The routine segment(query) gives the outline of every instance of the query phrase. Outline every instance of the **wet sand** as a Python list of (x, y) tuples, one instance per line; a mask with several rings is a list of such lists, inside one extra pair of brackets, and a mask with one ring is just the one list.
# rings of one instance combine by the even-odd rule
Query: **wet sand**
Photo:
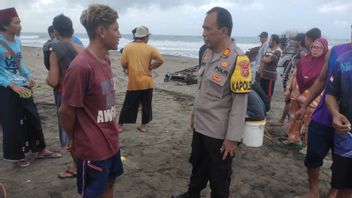
[[(191, 170), (191, 165), (188, 161), (191, 149), (192, 132), (189, 126), (189, 120), (196, 91), (198, 85), (187, 85), (177, 82), (163, 82), (164, 75), (168, 72), (172, 72), (196, 65), (199, 60), (182, 57), (165, 56), (166, 60), (165, 64), (153, 73), (156, 84), (153, 99), (153, 120), (147, 127), (148, 132), (142, 133), (136, 129), (137, 124), (125, 125), (124, 131), (120, 135), (122, 156), (127, 160), (123, 161), (125, 173), (115, 182), (115, 197), (124, 198), (159, 198), (170, 197), (172, 192), (186, 190)], [(306, 170), (303, 164), (304, 157), (298, 153), (297, 149), (283, 146), (278, 140), (287, 129), (287, 125), (283, 127), (266, 127), (271, 135), (271, 140), (266, 138), (262, 147), (252, 148), (241, 145), (233, 164), (233, 171), (230, 198), (290, 198), (308, 191)], [(11, 163), (0, 160), (0, 182), (4, 183), (10, 198), (25, 198), (29, 197), (44, 198), (79, 197), (77, 193), (75, 179), (58, 179), (57, 174), (69, 167), (71, 160), (68, 154), (64, 152), (64, 157), (59, 159), (43, 160), (35, 160), (35, 154), (28, 154), (32, 165), (26, 168), (17, 168)], [(34, 48), (24, 47), (24, 57), (26, 65), (33, 74), (37, 82), (34, 97), (42, 120), (42, 124), (47, 145), (50, 150), (59, 150), (59, 143), (56, 112), (52, 90), (44, 82), (47, 72), (43, 64), (42, 52), (40, 48)], [(127, 85), (127, 77), (123, 72), (118, 62), (119, 54), (114, 51), (111, 55), (113, 66), (113, 70), (119, 80), (117, 95), (118, 111), (120, 111)], [(277, 119), (281, 114), (283, 103), (283, 92), (281, 82), (277, 82), (276, 87), (268, 120)], [(320, 186), (321, 186), (323, 198), (330, 185), (330, 169), (331, 161), (330, 157), (325, 162), (322, 169)], [(2, 155), (2, 132), (0, 132), (0, 155)], [(209, 186), (203, 193), (203, 197), (209, 197)]]

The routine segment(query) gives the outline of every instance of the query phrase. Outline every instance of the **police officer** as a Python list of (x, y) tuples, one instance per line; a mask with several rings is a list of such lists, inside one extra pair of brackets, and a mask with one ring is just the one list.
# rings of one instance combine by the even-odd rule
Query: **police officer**
[(247, 107), (247, 98), (251, 88), (250, 83), (251, 76), (249, 60), (240, 49), (236, 46), (234, 41), (231, 37), (232, 25), (232, 16), (225, 8), (215, 7), (207, 12), (203, 27), (203, 37), (208, 49), (204, 53), (199, 73), (201, 77), (199, 92), (194, 103), (194, 108), (191, 120), (191, 125), (194, 130), (192, 142), (192, 151), (191, 155), (192, 173), (187, 193), (171, 195), (174, 198), (199, 198), (201, 190), (205, 188), (208, 181), (210, 181), (211, 193), (211, 197), (222, 198), (229, 197), (229, 189), (231, 178), (232, 168), (232, 163), (238, 144), (241, 140), (243, 134)]

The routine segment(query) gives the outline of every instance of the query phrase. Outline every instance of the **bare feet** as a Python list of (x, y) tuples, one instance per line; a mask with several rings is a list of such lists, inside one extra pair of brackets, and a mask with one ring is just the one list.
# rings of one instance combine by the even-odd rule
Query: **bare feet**
[(145, 126), (146, 125), (142, 124), (136, 128), (141, 132), (146, 132)]
[(64, 171), (59, 173), (58, 176), (61, 179), (71, 178), (75, 178), (77, 175), (77, 169), (73, 164), (72, 166), (68, 168), (68, 169)]
[(337, 189), (331, 188), (328, 193), (328, 198), (336, 198), (338, 191)]
[(117, 127), (119, 133), (121, 133), (123, 130), (123, 125), (122, 124), (118, 124)]
[(293, 198), (320, 198), (320, 194), (319, 193), (309, 192), (301, 196), (296, 196)]

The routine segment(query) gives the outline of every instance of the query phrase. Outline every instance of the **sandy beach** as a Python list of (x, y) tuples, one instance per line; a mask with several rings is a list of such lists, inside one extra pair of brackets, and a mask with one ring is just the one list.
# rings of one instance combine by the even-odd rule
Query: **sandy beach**
[[(188, 161), (191, 150), (192, 131), (189, 126), (189, 120), (194, 98), (198, 85), (187, 85), (183, 83), (162, 81), (166, 72), (172, 72), (196, 65), (199, 60), (190, 58), (171, 56), (165, 56), (166, 62), (158, 69), (153, 72), (156, 84), (153, 101), (153, 120), (147, 127), (148, 132), (142, 133), (136, 129), (137, 124), (125, 125), (124, 131), (120, 134), (121, 148), (121, 153), (124, 158), (124, 174), (115, 182), (115, 197), (124, 198), (166, 198), (176, 191), (186, 191), (192, 166)], [(308, 189), (306, 170), (303, 163), (305, 157), (298, 153), (297, 149), (284, 146), (278, 140), (286, 130), (287, 126), (282, 127), (266, 127), (271, 135), (271, 140), (265, 139), (263, 147), (252, 148), (241, 145), (234, 161), (231, 188), (231, 198), (290, 198), (305, 193)], [(8, 162), (0, 159), (0, 182), (4, 183), (10, 198), (26, 198), (30, 197), (43, 198), (70, 198), (78, 197), (75, 179), (58, 180), (58, 173), (66, 169), (70, 165), (71, 159), (67, 152), (61, 159), (42, 160), (35, 160), (35, 154), (28, 154), (32, 165), (26, 168), (19, 168)], [(44, 83), (47, 73), (43, 63), (42, 48), (23, 47), (25, 64), (32, 73), (37, 83), (34, 93), (35, 100), (41, 117), (45, 137), (48, 148), (52, 150), (60, 150), (57, 123), (57, 119), (52, 89)], [(127, 78), (119, 64), (119, 52), (111, 52), (113, 71), (118, 79), (117, 101), (119, 114), (123, 101), (127, 85)], [(283, 103), (283, 93), (281, 81), (278, 80), (271, 107), (267, 120), (277, 119), (281, 114)], [(320, 187), (324, 198), (330, 185), (330, 170), (331, 160), (329, 156), (322, 167)], [(2, 130), (0, 136), (0, 154), (2, 157)], [(209, 198), (209, 188), (203, 192), (203, 197)]]

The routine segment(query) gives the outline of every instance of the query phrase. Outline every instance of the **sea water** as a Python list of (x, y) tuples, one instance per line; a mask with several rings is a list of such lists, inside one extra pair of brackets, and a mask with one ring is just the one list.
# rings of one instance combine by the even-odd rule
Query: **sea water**
[[(162, 54), (169, 55), (197, 58), (199, 49), (203, 44), (203, 40), (202, 36), (189, 36), (167, 35), (156, 35), (152, 34), (150, 37), (149, 43), (158, 49)], [(48, 33), (22, 33), (20, 37), (22, 42), (22, 46), (37, 47), (42, 47), (44, 43), (48, 40)], [(241, 48), (244, 52), (251, 48), (261, 45), (258, 37), (251, 37), (237, 36), (235, 35), (234, 37), (239, 48)], [(119, 49), (123, 48), (127, 44), (132, 41), (132, 34), (122, 34), (119, 44)], [(76, 33), (75, 35), (83, 42), (84, 46), (87, 46), (89, 41), (88, 36), (84, 33)], [(338, 39), (329, 39), (329, 46), (333, 46), (337, 44), (348, 42), (348, 40)]]

